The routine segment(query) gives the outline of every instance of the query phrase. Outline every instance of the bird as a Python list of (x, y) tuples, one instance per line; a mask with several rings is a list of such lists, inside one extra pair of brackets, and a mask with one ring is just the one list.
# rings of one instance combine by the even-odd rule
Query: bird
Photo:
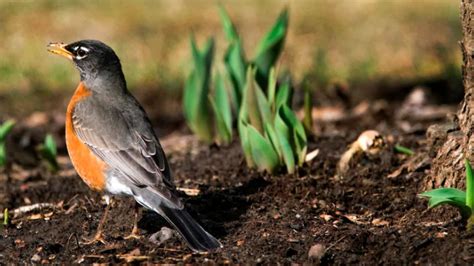
[[(87, 243), (104, 242), (102, 228), (107, 218), (109, 207), (109, 198), (114, 195), (133, 197), (138, 204), (159, 214), (178, 231), (187, 243), (189, 248), (195, 252), (208, 252), (222, 247), (221, 243), (201, 226), (186, 210), (183, 203), (177, 195), (170, 167), (163, 149), (153, 129), (151, 122), (143, 108), (133, 95), (128, 91), (120, 60), (112, 48), (99, 40), (81, 40), (67, 44), (51, 41), (47, 46), (49, 52), (62, 56), (72, 61), (80, 75), (80, 81), (67, 107), (65, 126), (65, 137), (68, 154), (77, 173), (90, 188), (105, 194), (107, 205), (94, 238)], [(129, 237), (138, 237), (138, 213), (136, 210), (134, 226)]]

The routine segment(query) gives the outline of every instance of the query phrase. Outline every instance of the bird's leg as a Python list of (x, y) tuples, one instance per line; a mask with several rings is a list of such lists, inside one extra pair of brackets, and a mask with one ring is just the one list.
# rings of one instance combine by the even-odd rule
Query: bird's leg
[(104, 196), (107, 205), (105, 209), (104, 213), (99, 223), (95, 236), (91, 239), (84, 239), (87, 241), (82, 244), (88, 245), (93, 244), (97, 242), (101, 242), (102, 244), (106, 244), (106, 242), (103, 236), (103, 228), (105, 223), (107, 219), (108, 213), (112, 204), (112, 199), (107, 195)]
[(139, 235), (138, 222), (139, 211), (140, 205), (137, 203), (135, 203), (134, 212), (134, 223), (133, 228), (131, 232), (128, 236), (124, 237), (124, 239), (139, 239), (142, 237)]

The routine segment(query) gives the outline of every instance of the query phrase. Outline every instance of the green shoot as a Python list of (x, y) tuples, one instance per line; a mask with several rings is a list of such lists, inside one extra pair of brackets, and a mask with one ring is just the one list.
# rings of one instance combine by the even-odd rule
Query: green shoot
[[(255, 72), (250, 66), (247, 72), (247, 84), (244, 89), (243, 94), (243, 100), (239, 116), (239, 131), (242, 146), (247, 163), (249, 167), (256, 167), (260, 170), (265, 170), (269, 172), (273, 172), (281, 167), (286, 165), (287, 173), (294, 173), (296, 166), (301, 166), (304, 162), (307, 150), (307, 139), (303, 124), (297, 118), (295, 112), (288, 106), (291, 93), (288, 83), (283, 84), (278, 88), (276, 97), (272, 96), (273, 85), (270, 86), (269, 94), (266, 97), (258, 84), (255, 80)], [(270, 80), (267, 84), (276, 84), (275, 81)], [(276, 75), (270, 75), (273, 79)]]
[(415, 154), (414, 151), (408, 148), (401, 145), (398, 145), (398, 144), (394, 146), (395, 153), (396, 152), (401, 153), (411, 156)]
[(5, 141), (7, 136), (13, 128), (15, 124), (15, 120), (8, 120), (1, 125), (0, 126), (0, 167), (2, 167), (6, 165), (7, 158)]
[(466, 177), (466, 204), (471, 210), (472, 211), (474, 207), (474, 180), (472, 167), (467, 159), (465, 159)]
[(49, 168), (52, 172), (56, 172), (59, 168), (57, 161), (57, 147), (55, 142), (54, 139), (51, 134), (47, 134), (45, 138), (44, 142), (40, 147), (40, 153), (47, 163), (49, 167)]
[(275, 65), (280, 55), (283, 48), (288, 27), (288, 10), (284, 9), (280, 14), (272, 28), (267, 33), (259, 43), (257, 48), (256, 55), (253, 61), (257, 69), (256, 79), (261, 87), (266, 88), (270, 73), (271, 68)]
[(8, 225), (9, 221), (9, 213), (8, 208), (5, 208), (4, 210), (3, 221), (3, 225), (6, 226)]
[(446, 204), (456, 207), (459, 211), (463, 219), (467, 221), (467, 230), (470, 231), (474, 224), (474, 217), (473, 213), (474, 201), (474, 178), (471, 165), (467, 159), (465, 159), (466, 177), (466, 192), (458, 189), (452, 188), (440, 188), (425, 192), (418, 196), (429, 198), (429, 203), (428, 201), (429, 208), (434, 208), (441, 205)]
[(14, 126), (15, 125), (15, 121), (13, 120), (7, 120), (7, 121), (3, 123), (0, 127), (0, 142), (4, 142), (7, 136)]
[(217, 141), (220, 144), (229, 144), (232, 139), (232, 112), (227, 91), (225, 87), (224, 81), (221, 76), (217, 73), (215, 81), (215, 86), (214, 95), (209, 95), (209, 99), (213, 109), (215, 117)]
[(202, 140), (208, 142), (212, 142), (212, 121), (211, 110), (208, 97), (211, 80), (211, 70), (214, 53), (214, 38), (209, 38), (203, 49), (199, 51), (193, 36), (190, 41), (194, 64), (194, 68), (189, 75), (185, 85), (184, 96), (183, 95), (184, 106), (183, 104), (185, 118), (191, 130)]
[[(294, 173), (296, 167), (303, 164), (307, 149), (307, 138), (303, 124), (297, 119), (294, 111), (290, 108), (292, 100), (292, 90), (289, 78), (277, 85), (277, 75), (275, 69), (275, 65), (282, 52), (288, 28), (288, 10), (283, 10), (271, 28), (258, 44), (254, 58), (248, 61), (243, 50), (242, 40), (235, 25), (222, 5), (218, 5), (218, 9), (225, 37), (229, 44), (224, 54), (224, 64), (227, 76), (221, 76), (218, 72), (212, 70), (214, 50), (214, 42), (211, 37), (204, 49), (199, 50), (192, 36), (191, 41), (191, 47), (193, 66), (186, 82), (183, 100), (184, 115), (191, 130), (202, 140), (209, 142), (214, 141), (220, 144), (228, 144), (232, 141), (233, 125), (237, 124), (237, 127), (244, 155), (248, 166), (255, 167), (261, 171), (273, 172), (285, 165), (288, 173)], [(305, 102), (305, 107), (311, 109), (311, 102), (307, 100), (312, 96), (307, 94)], [(233, 119), (233, 114), (237, 115), (237, 123)]]

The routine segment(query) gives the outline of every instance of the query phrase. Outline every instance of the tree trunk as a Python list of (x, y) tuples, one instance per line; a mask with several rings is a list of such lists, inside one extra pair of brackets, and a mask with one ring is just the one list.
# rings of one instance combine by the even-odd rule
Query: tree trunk
[(463, 55), (463, 63), (462, 67), (463, 83), (465, 94), (464, 98), (456, 117), (449, 124), (431, 126), (428, 130), (427, 134), (429, 142), (432, 146), (431, 155), (434, 157), (431, 170), (431, 176), (426, 185), (427, 189), (443, 186), (448, 187), (464, 187), (465, 179), (463, 160), (465, 157), (473, 164), (474, 162), (474, 61), (474, 0), (461, 0), (461, 5), (460, 9), (463, 37), (460, 44)]

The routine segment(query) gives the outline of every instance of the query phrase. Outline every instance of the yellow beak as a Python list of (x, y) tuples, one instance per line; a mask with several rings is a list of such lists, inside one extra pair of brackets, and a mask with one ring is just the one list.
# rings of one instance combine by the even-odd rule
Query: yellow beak
[(72, 53), (65, 49), (65, 47), (67, 44), (55, 42), (50, 42), (47, 47), (49, 52), (63, 56), (69, 59), (69, 60), (73, 60), (73, 56), (74, 57)]

